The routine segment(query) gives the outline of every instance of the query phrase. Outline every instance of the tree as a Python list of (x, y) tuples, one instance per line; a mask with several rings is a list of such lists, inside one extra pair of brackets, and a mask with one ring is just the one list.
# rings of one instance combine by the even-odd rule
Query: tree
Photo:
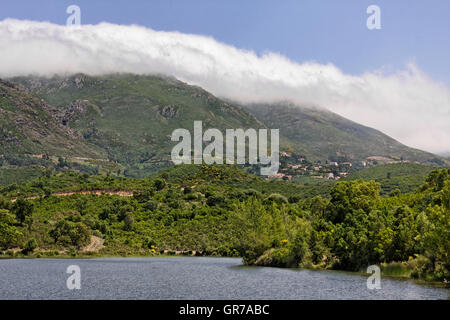
[(425, 232), (422, 236), (423, 247), (425, 256), (430, 259), (434, 270), (432, 270), (438, 278), (442, 278), (450, 276), (450, 223), (450, 210), (446, 210), (445, 208), (438, 206), (429, 206), (427, 209), (428, 223), (425, 228)]
[(33, 214), (34, 207), (32, 203), (19, 197), (13, 205), (12, 210), (18, 220), (23, 224), (27, 218), (28, 217), (32, 218), (32, 212)]
[(288, 201), (286, 197), (280, 194), (276, 193), (272, 193), (266, 200), (267, 204), (268, 203), (274, 202), (278, 204), (288, 203)]
[(37, 247), (37, 243), (35, 239), (33, 238), (26, 242), (25, 246), (22, 252), (25, 254), (28, 254), (33, 252)]
[(355, 181), (341, 181), (336, 183), (332, 188), (330, 193), (331, 199), (327, 208), (327, 218), (334, 223), (340, 223), (344, 221), (347, 215), (350, 215), (358, 210), (363, 210), (367, 215), (379, 200), (380, 184), (373, 181), (367, 181), (357, 180)]
[(207, 197), (206, 204), (210, 206), (217, 206), (225, 203), (225, 197), (221, 194), (216, 193), (212, 193)]
[(154, 193), (154, 192), (153, 188), (144, 188), (144, 189), (138, 192), (134, 192), (133, 197), (139, 202), (144, 203), (153, 197)]
[(77, 210), (82, 216), (86, 214), (87, 205), (87, 201), (86, 198), (81, 198), (76, 201), (75, 206)]
[(184, 195), (185, 194), (188, 194), (192, 192), (192, 188), (189, 186), (185, 186), (183, 190)]
[(154, 182), (154, 186), (157, 191), (161, 191), (166, 185), (166, 181), (162, 179), (156, 179)]
[[(382, 254), (384, 243), (379, 239), (375, 240), (374, 236), (391, 237), (391, 232), (386, 230), (384, 222), (376, 208), (379, 201), (379, 195), (380, 185), (372, 181), (367, 182), (359, 180), (349, 182), (345, 181), (336, 183), (331, 190), (331, 199), (326, 210), (326, 218), (335, 225), (335, 243), (333, 249), (334, 253), (338, 259), (340, 268), (351, 270), (357, 270), (362, 267), (377, 261)], [(382, 248), (373, 245), (376, 243), (377, 245), (381, 243)]]
[(80, 222), (74, 222), (64, 219), (60, 219), (55, 225), (53, 229), (48, 234), (54, 239), (55, 243), (59, 242), (64, 245), (72, 245), (78, 247), (89, 244), (90, 238), (90, 232), (86, 225)]
[(414, 255), (415, 251), (416, 237), (418, 236), (417, 225), (415, 219), (415, 213), (409, 206), (404, 205), (395, 209), (394, 213), (394, 217), (393, 226), (394, 236), (392, 246), (389, 253), (388, 260), (393, 261), (407, 261), (409, 257)]
[(158, 206), (158, 202), (152, 199), (148, 201), (144, 204), (143, 208), (150, 211), (154, 211), (156, 210)]
[(127, 213), (129, 214), (126, 214), (123, 220), (124, 224), (124, 230), (129, 231), (131, 231), (133, 228), (134, 222), (134, 218), (132, 213)]
[(14, 215), (9, 212), (9, 211), (4, 209), (0, 209), (0, 247), (7, 248), (11, 246), (16, 245), (19, 239), (23, 235), (14, 225), (16, 221)]
[[(274, 228), (275, 230), (274, 217), (266, 210), (261, 201), (253, 197), (242, 203), (238, 203), (230, 216), (230, 218), (234, 226), (238, 226), (240, 227), (233, 230), (235, 243), (234, 245), (243, 257), (243, 262), (250, 265), (255, 263), (257, 258), (261, 256), (264, 252), (270, 248), (275, 237), (280, 237), (273, 232)], [(281, 221), (277, 224), (280, 225)]]

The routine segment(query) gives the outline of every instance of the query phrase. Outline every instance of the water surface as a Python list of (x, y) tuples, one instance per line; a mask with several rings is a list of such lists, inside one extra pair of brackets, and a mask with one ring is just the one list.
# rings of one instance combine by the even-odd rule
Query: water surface
[[(365, 276), (343, 272), (254, 267), (243, 267), (240, 258), (169, 257), (167, 258), (110, 258), (88, 259), (20, 259), (0, 260), (0, 299), (449, 299), (449, 289), (428, 285), (419, 284), (412, 281), (390, 278), (381, 278), (382, 289), (376, 290), (367, 289)], [(69, 265), (78, 265), (81, 270), (81, 290), (67, 290), (66, 280), (70, 275), (65, 272)]]

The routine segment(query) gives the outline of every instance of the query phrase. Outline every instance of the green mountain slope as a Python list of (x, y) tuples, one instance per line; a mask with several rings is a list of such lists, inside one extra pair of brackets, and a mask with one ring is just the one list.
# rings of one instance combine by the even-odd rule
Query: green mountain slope
[(360, 179), (368, 181), (369, 180), (373, 180), (381, 184), (381, 195), (387, 195), (391, 192), (397, 189), (403, 193), (415, 191), (418, 188), (424, 183), (427, 176), (434, 169), (434, 167), (413, 163), (403, 163), (399, 164), (380, 165), (364, 169), (353, 173), (343, 180), (355, 180)]
[[(14, 127), (15, 139), (5, 139), (0, 153), (13, 152), (20, 154), (33, 154), (44, 153), (67, 158), (71, 162), (75, 156), (91, 159), (105, 159), (116, 166), (110, 170), (114, 174), (121, 172), (128, 176), (141, 177), (170, 165), (170, 152), (175, 143), (169, 139), (174, 129), (183, 128), (193, 131), (193, 123), (197, 120), (203, 121), (203, 128), (217, 128), (223, 130), (229, 128), (280, 128), (281, 151), (291, 148), (296, 154), (305, 156), (311, 161), (350, 161), (358, 166), (369, 156), (385, 157), (398, 161), (402, 159), (424, 163), (444, 165), (446, 160), (429, 153), (407, 147), (378, 131), (358, 124), (327, 111), (309, 108), (300, 108), (285, 104), (241, 106), (219, 99), (201, 88), (188, 85), (173, 78), (158, 76), (145, 76), (126, 74), (95, 76), (78, 74), (70, 76), (56, 76), (51, 78), (35, 77), (18, 77), (9, 80), (18, 85), (3, 86), (8, 97), (2, 97), (2, 111), (6, 116), (2, 117), (3, 132), (11, 132), (9, 128)], [(28, 107), (26, 100), (33, 101), (34, 107)], [(22, 123), (33, 123), (29, 130)], [(31, 116), (27, 110), (31, 108), (35, 112)], [(24, 105), (18, 110), (17, 105)]]
[(127, 75), (96, 76), (76, 75), (70, 77), (36, 78), (14, 78), (15, 82), (19, 83), (30, 92), (57, 107), (61, 122), (81, 132), (85, 139), (106, 151), (110, 161), (116, 161), (129, 167), (127, 174), (140, 176), (161, 167), (169, 165), (170, 152), (175, 143), (170, 140), (171, 133), (178, 128), (185, 128), (193, 132), (194, 120), (203, 120), (203, 130), (209, 127), (221, 129), (232, 128), (260, 128), (265, 126), (245, 110), (218, 99), (204, 90), (168, 77)]
[(2, 156), (14, 154), (24, 154), (35, 155), (39, 154), (76, 156), (91, 157), (100, 157), (104, 156), (100, 148), (94, 146), (86, 142), (79, 132), (61, 124), (56, 115), (57, 110), (46, 102), (31, 95), (10, 82), (0, 80), (0, 153)]
[(287, 138), (293, 149), (311, 159), (339, 161), (361, 161), (371, 156), (387, 157), (393, 160), (407, 160), (425, 163), (443, 165), (447, 162), (442, 158), (426, 152), (408, 147), (377, 130), (356, 123), (327, 110), (312, 108), (302, 108), (287, 103), (281, 104), (249, 105), (245, 107), (270, 128), (280, 128), (280, 134)]

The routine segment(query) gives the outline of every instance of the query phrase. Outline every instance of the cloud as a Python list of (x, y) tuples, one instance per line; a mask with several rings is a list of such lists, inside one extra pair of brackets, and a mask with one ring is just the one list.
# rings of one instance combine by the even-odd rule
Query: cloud
[(76, 27), (68, 27), (42, 22), (8, 19), (0, 22), (0, 77), (35, 74), (48, 75), (80, 72), (93, 75), (121, 72), (144, 74), (160, 73), (171, 75), (188, 83), (198, 85), (218, 96), (246, 103), (288, 100), (301, 105), (326, 108), (352, 120), (380, 130), (407, 145), (433, 152), (450, 151), (450, 90), (444, 85), (434, 81), (413, 64), (406, 65), (403, 71), (391, 74), (375, 71), (356, 76), (345, 74), (332, 64), (323, 65), (312, 62), (297, 63), (279, 54), (270, 52), (260, 55), (219, 42), (210, 37), (172, 32), (155, 31), (141, 26), (123, 26), (106, 23)]

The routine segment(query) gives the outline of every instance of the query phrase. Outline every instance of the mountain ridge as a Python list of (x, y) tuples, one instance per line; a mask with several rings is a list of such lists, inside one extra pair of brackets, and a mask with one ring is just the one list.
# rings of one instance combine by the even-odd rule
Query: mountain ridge
[(406, 146), (389, 136), (376, 129), (362, 125), (325, 109), (313, 107), (303, 107), (287, 102), (269, 104), (257, 104), (243, 105), (243, 107), (251, 112), (261, 121), (270, 127), (280, 127), (284, 136), (293, 144), (293, 149), (301, 150), (308, 156), (314, 159), (324, 161), (350, 161), (354, 160), (363, 161), (370, 157), (384, 157), (399, 161), (404, 160), (414, 161), (427, 164), (440, 165), (448, 164), (440, 156), (424, 151)]
[[(10, 78), (0, 83), (3, 92), (10, 92), (10, 100), (3, 97), (0, 101), (0, 112), (6, 114), (18, 109), (13, 105), (25, 100), (33, 101), (36, 110), (40, 110), (43, 121), (32, 117), (24, 118), (31, 124), (37, 121), (37, 127), (48, 130), (53, 129), (68, 137), (60, 141), (72, 140), (75, 145), (69, 148), (67, 144), (60, 146), (46, 145), (47, 139), (41, 136), (43, 146), (36, 142), (28, 149), (15, 149), (20, 154), (46, 153), (54, 156), (103, 159), (122, 167), (127, 176), (141, 177), (170, 165), (170, 150), (174, 143), (169, 139), (172, 131), (178, 128), (193, 129), (194, 120), (202, 120), (205, 128), (217, 128), (221, 130), (232, 128), (280, 128), (280, 151), (293, 150), (295, 154), (305, 156), (315, 161), (352, 161), (359, 165), (369, 156), (387, 157), (395, 161), (403, 160), (438, 165), (447, 165), (446, 160), (435, 155), (407, 147), (379, 131), (359, 124), (328, 111), (310, 108), (300, 108), (288, 103), (248, 105), (242, 105), (221, 99), (197, 86), (189, 85), (172, 77), (157, 75), (114, 74), (102, 76), (89, 76), (81, 73), (67, 76), (40, 77), (36, 76)], [(15, 116), (3, 117), (3, 127), (11, 127), (10, 121)], [(27, 142), (28, 133), (24, 131), (18, 142)], [(12, 148), (4, 144), (1, 153)]]

